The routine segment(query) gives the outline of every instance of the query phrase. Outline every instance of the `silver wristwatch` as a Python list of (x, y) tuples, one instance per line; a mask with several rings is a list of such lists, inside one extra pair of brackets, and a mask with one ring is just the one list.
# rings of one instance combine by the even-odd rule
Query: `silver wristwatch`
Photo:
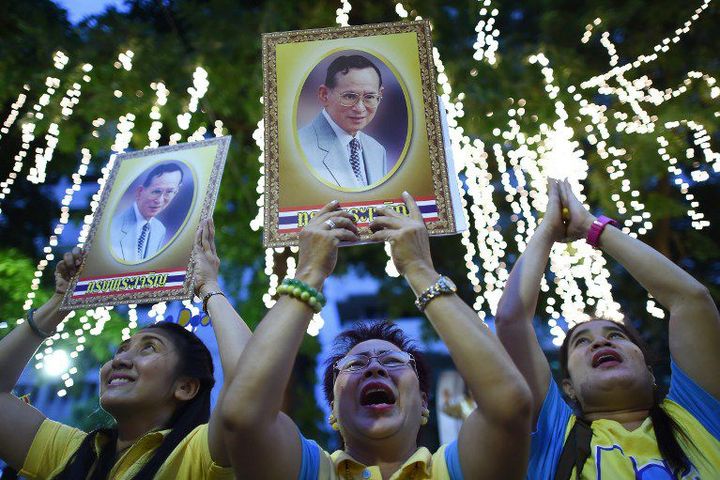
[(419, 295), (415, 302), (416, 307), (422, 312), (430, 301), (439, 295), (456, 293), (457, 289), (456, 285), (448, 277), (441, 275), (439, 279), (432, 285)]

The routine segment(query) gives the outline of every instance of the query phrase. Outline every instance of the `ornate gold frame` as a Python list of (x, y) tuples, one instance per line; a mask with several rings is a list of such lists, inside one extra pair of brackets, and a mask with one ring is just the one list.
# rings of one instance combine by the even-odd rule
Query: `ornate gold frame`
[[(118, 155), (108, 178), (92, 222), (85, 246), (85, 255), (77, 274), (72, 278), (63, 299), (60, 310), (70, 310), (111, 305), (152, 303), (191, 298), (193, 294), (195, 260), (193, 252), (186, 267), (185, 279), (181, 288), (164, 292), (132, 292), (103, 295), (99, 297), (73, 298), (73, 295), (88, 258), (92, 253), (92, 248), (97, 235), (97, 230), (103, 216), (122, 162), (129, 159), (135, 159), (165, 153), (195, 149), (209, 146), (214, 144), (218, 145), (210, 174), (206, 193), (202, 201), (199, 217), (202, 220), (212, 215), (219, 191), (220, 183), (231, 139), (230, 135), (207, 140), (138, 151)], [(129, 272), (120, 272), (119, 275), (124, 275)]]
[[(279, 231), (280, 165), (277, 65), (276, 48), (280, 44), (388, 35), (402, 33), (416, 33), (417, 39), (426, 129), (431, 166), (433, 173), (433, 181), (438, 220), (426, 221), (426, 225), (431, 235), (444, 235), (456, 232), (451, 200), (436, 88), (436, 76), (433, 59), (430, 23), (424, 20), (332, 28), (314, 29), (263, 34), (264, 114), (264, 154), (265, 174), (264, 231), (263, 240), (265, 247), (289, 246), (298, 244), (297, 232), (284, 234)], [(365, 239), (370, 230), (361, 227), (361, 238)]]

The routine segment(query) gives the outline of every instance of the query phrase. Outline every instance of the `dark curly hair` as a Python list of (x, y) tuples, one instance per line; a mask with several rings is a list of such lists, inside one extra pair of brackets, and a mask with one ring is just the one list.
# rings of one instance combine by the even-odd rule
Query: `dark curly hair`
[(412, 354), (415, 360), (415, 364), (419, 382), (419, 390), (429, 397), (430, 387), (430, 372), (429, 367), (422, 352), (411, 338), (406, 335), (398, 326), (386, 321), (377, 321), (373, 322), (360, 322), (355, 324), (349, 329), (342, 332), (335, 338), (331, 355), (325, 362), (325, 368), (323, 382), (325, 397), (329, 405), (334, 399), (334, 367), (337, 361), (345, 357), (350, 350), (360, 343), (369, 340), (377, 339), (386, 341), (395, 345), (402, 351)]

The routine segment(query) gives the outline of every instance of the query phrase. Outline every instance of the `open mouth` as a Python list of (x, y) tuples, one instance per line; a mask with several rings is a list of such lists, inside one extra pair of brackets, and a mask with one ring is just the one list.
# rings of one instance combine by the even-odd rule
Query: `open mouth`
[(128, 376), (124, 375), (113, 374), (109, 378), (107, 382), (107, 386), (119, 386), (134, 383), (135, 380)]
[(360, 404), (363, 406), (379, 406), (394, 405), (396, 401), (395, 395), (391, 388), (383, 383), (377, 382), (373, 382), (365, 385), (361, 392)]
[(622, 359), (618, 353), (611, 349), (604, 349), (599, 351), (593, 355), (592, 362), (592, 367), (595, 368), (602, 366), (606, 366), (607, 367), (616, 365), (622, 363)]

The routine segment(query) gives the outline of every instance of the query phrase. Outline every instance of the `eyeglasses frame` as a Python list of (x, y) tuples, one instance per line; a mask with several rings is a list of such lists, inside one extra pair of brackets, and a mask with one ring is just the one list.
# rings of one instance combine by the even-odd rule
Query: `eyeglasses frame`
[[(378, 101), (377, 105), (372, 106), (368, 106), (365, 102), (365, 94), (361, 95), (356, 92), (350, 91), (345, 91), (343, 92), (335, 93), (336, 97), (337, 96), (341, 106), (348, 108), (351, 108), (355, 106), (359, 103), (361, 98), (363, 104), (366, 109), (376, 109), (382, 101), (383, 97), (380, 93), (376, 94), (372, 94), (378, 96)], [(347, 93), (351, 93), (357, 95), (357, 100), (353, 103), (348, 105), (348, 104), (343, 103), (342, 99), (342, 95)]]
[(368, 357), (368, 364), (361, 368), (354, 370), (342, 370), (338, 368), (338, 365), (342, 359), (347, 358), (347, 354), (333, 364), (333, 384), (334, 384), (339, 374), (343, 372), (350, 373), (354, 373), (362, 371), (368, 368), (372, 362), (373, 359), (377, 360), (380, 365), (384, 368), (389, 369), (401, 368), (400, 366), (396, 367), (388, 367), (384, 365), (379, 361), (379, 357), (389, 353), (396, 353), (400, 352), (409, 355), (409, 361), (401, 366), (404, 367), (410, 365), (418, 378), (419, 378), (419, 374), (417, 370), (416, 361), (412, 354), (401, 350), (395, 351), (389, 350), (376, 355), (355, 354)]

